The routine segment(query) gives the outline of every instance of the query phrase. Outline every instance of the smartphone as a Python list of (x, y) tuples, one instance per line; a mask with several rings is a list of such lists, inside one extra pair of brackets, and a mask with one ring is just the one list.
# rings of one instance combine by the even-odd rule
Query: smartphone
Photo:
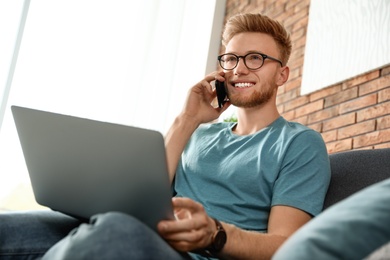
[(226, 101), (227, 96), (224, 82), (221, 82), (217, 80), (216, 79), (215, 84), (217, 94), (218, 106), (220, 109), (223, 106)]

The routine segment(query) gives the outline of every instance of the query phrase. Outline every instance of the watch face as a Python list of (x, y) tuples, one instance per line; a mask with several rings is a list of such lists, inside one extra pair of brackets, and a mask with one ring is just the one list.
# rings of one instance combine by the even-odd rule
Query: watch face
[(227, 236), (225, 231), (220, 230), (220, 231), (217, 232), (214, 239), (213, 246), (215, 250), (220, 251), (222, 249), (226, 242)]

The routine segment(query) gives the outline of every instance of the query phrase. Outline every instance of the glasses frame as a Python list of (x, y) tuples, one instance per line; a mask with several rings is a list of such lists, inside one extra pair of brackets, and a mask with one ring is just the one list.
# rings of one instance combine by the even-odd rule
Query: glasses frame
[[(243, 56), (237, 55), (233, 53), (226, 53), (218, 56), (219, 65), (225, 70), (231, 70), (235, 69), (238, 65), (240, 59), (242, 59), (246, 67), (250, 70), (255, 70), (259, 69), (263, 66), (266, 59), (267, 59), (278, 62), (283, 68), (283, 64), (280, 60), (265, 54), (258, 52), (250, 52)], [(263, 60), (261, 65), (257, 68), (249, 68), (246, 63), (246, 57), (249, 55), (254, 55), (252, 54), (257, 54), (261, 56), (262, 56)], [(236, 57), (237, 59), (236, 65), (233, 68), (227, 69), (222, 65), (222, 58), (226, 55), (231, 55)]]

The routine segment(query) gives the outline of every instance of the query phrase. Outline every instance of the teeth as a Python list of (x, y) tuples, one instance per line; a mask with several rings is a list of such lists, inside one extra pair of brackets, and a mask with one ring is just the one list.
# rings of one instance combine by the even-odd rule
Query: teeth
[(252, 83), (237, 83), (236, 82), (235, 87), (240, 88), (244, 88), (249, 87), (253, 85)]

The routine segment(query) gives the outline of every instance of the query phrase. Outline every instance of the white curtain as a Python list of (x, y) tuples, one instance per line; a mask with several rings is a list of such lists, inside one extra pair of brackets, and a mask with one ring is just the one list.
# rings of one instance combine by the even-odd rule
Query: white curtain
[(188, 88), (204, 77), (208, 63), (215, 67), (219, 44), (225, 5), (225, 0), (150, 0), (140, 1), (118, 0), (35, 0), (30, 3), (24, 32), (14, 73), (10, 75), (13, 79), (8, 98), (5, 102), (4, 118), (0, 134), (0, 200), (22, 181), (28, 181), (27, 173), (10, 109), (10, 105), (18, 105), (82, 117), (154, 129), (164, 133), (183, 104)]

